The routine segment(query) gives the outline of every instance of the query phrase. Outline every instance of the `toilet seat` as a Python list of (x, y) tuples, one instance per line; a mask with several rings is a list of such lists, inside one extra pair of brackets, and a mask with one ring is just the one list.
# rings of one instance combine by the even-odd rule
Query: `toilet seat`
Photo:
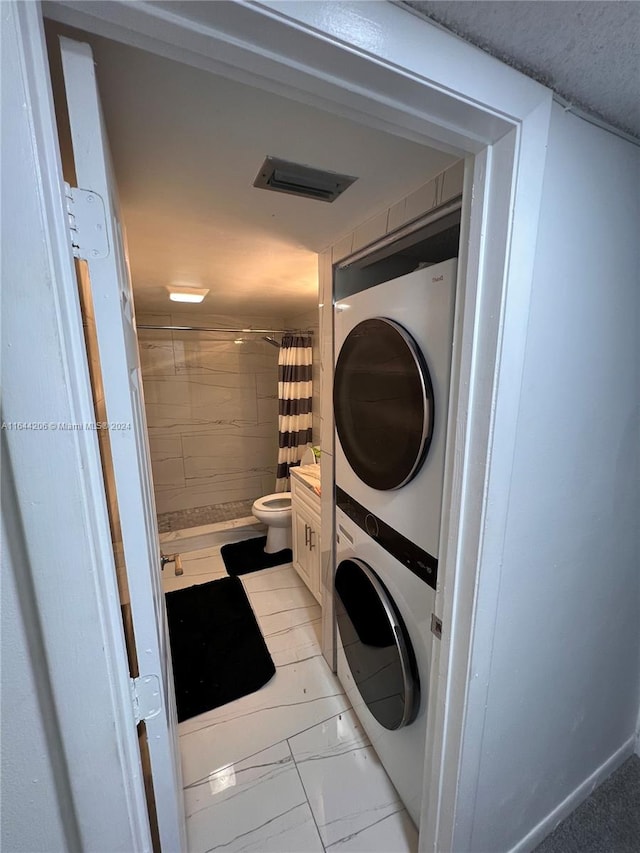
[(291, 509), (291, 492), (283, 492), (279, 493), (275, 493), (264, 496), (258, 499), (254, 503), (254, 508), (262, 512), (282, 512)]

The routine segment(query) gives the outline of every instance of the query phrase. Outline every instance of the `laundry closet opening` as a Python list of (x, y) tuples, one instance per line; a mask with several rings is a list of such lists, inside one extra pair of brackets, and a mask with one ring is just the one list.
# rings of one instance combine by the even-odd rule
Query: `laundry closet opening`
[[(135, 308), (157, 527), (164, 557), (163, 589), (168, 594), (226, 579), (230, 571), (221, 551), (226, 547), (263, 538), (268, 531), (251, 510), (259, 500), (291, 491), (291, 554), (277, 565), (239, 574), (276, 671), (272, 679), (251, 695), (184, 720), (179, 729), (187, 811), (190, 816), (208, 779), (210, 796), (206, 834), (197, 819), (187, 822), (191, 849), (210, 849), (210, 832), (223, 830), (217, 797), (232, 784), (228, 770), (267, 750), (276, 764), (286, 760), (277, 752), (284, 743), (296, 762), (296, 738), (329, 720), (342, 732), (351, 703), (322, 656), (323, 610), (331, 606), (319, 581), (318, 543), (325, 518), (321, 509), (319, 467), (303, 476), (296, 466), (311, 447), (323, 453), (323, 435), (332, 428), (331, 380), (332, 376), (331, 304), (320, 323), (318, 282), (319, 256), (348, 241), (351, 255), (396, 232), (392, 254), (380, 245), (366, 262), (345, 268), (345, 283), (365, 274), (381, 281), (442, 259), (458, 236), (462, 169), (456, 156), (277, 95), (120, 43), (47, 21), (47, 35), (65, 179), (76, 186), (57, 41), (60, 34), (91, 45), (126, 233)], [(267, 155), (356, 179), (333, 203), (262, 189), (253, 184)], [(129, 602), (126, 561), (122, 552), (118, 500), (111, 472), (109, 430), (98, 433), (132, 676), (139, 674)], [(291, 336), (304, 338), (311, 363), (293, 364), (292, 373), (304, 374), (305, 402), (287, 417), (310, 416), (301, 429), (282, 423), (285, 365), (281, 358)], [(84, 262), (79, 261), (78, 277), (97, 421), (107, 421), (102, 383), (103, 367), (94, 329), (93, 295)], [(403, 236), (401, 228), (435, 211), (446, 228), (424, 221), (423, 230)], [(296, 429), (305, 439), (283, 463), (280, 452)], [(200, 303), (174, 301), (176, 296), (205, 296)], [(293, 463), (290, 485), (280, 483)], [(460, 186), (450, 189), (452, 166)], [(334, 843), (320, 830), (322, 845)], [(427, 242), (436, 254), (423, 254)]]
[(436, 211), (418, 219), (397, 233), (379, 240), (375, 244), (337, 264), (334, 273), (334, 293), (336, 301), (411, 272), (459, 256), (461, 215), (461, 198), (457, 197)]

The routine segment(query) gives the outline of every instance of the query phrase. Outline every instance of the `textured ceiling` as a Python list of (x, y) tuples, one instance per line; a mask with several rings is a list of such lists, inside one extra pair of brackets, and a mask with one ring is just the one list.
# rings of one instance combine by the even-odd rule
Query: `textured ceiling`
[(574, 105), (635, 136), (640, 137), (640, 2), (563, 2), (557, 0), (473, 0), (438, 2), (407, 0), (406, 5), (444, 26), (466, 40), (549, 87)]

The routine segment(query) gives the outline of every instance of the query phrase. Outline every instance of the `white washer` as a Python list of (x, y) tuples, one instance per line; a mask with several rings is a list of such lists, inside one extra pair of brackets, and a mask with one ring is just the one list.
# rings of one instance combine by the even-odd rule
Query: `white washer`
[(335, 345), (334, 410), (336, 425), (336, 486), (437, 559), (438, 551), (454, 320), (457, 260), (451, 259), (356, 293), (335, 303)]
[(347, 501), (336, 512), (337, 564), (335, 581), (336, 597), (338, 676), (374, 748), (414, 822), (419, 825), (422, 802), (430, 663), (433, 637), (429, 627), (436, 592), (415, 572), (419, 549), (355, 501)]

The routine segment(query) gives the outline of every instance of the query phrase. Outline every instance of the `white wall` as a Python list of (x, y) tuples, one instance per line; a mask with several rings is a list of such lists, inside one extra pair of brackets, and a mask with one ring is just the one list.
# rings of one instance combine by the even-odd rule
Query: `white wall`
[[(67, 846), (59, 801), (69, 803), (68, 790), (58, 791), (53, 764), (60, 766), (61, 747), (54, 718), (47, 733), (42, 705), (51, 707), (51, 692), (41, 670), (35, 674), (43, 654), (41, 635), (38, 631), (37, 609), (29, 576), (26, 549), (18, 518), (12, 509), (16, 502), (9, 471), (5, 429), (2, 434), (2, 563), (1, 607), (2, 618), (1, 653), (1, 786), (2, 820), (0, 847), (7, 851), (43, 851), (53, 849), (63, 850)], [(16, 148), (7, 148), (6, 119), (18, 105), (21, 90), (17, 85), (14, 99), (5, 88), (9, 82), (18, 80), (18, 52), (10, 43), (13, 21), (3, 19), (2, 36), (3, 171), (2, 176), (4, 194), (10, 173), (5, 171)], [(3, 288), (3, 333), (6, 329), (7, 315), (6, 306), (7, 290)], [(3, 194), (3, 247), (7, 219)], [(3, 280), (8, 269), (5, 249), (2, 266)], [(32, 629), (31, 648), (27, 631), (29, 615)], [(70, 827), (71, 841), (75, 841), (72, 818)], [(22, 581), (21, 596), (16, 587), (16, 581)], [(3, 421), (7, 419), (6, 405), (3, 405)]]
[[(466, 751), (480, 750), (479, 776), (463, 779), (458, 814), (472, 830), (465, 838), (459, 834), (455, 850), (509, 851), (575, 791), (578, 800), (590, 791), (577, 789), (603, 766), (606, 774), (633, 749), (640, 691), (639, 481), (638, 477), (640, 376), (638, 367), (640, 282), (639, 149), (554, 107), (538, 237), (521, 401), (502, 566), (482, 566), (478, 625), (492, 603), (483, 600), (482, 585), (501, 571), (494, 634), (476, 635), (476, 644), (494, 643), (490, 672), (471, 671), (471, 679), (487, 679), (485, 705), (469, 706)], [(470, 730), (483, 717), (483, 733), (475, 744)], [(556, 812), (544, 835), (575, 801)], [(521, 848), (528, 849), (537, 841), (534, 832)]]
[[(68, 846), (62, 812), (68, 812), (70, 800), (63, 773), (56, 780), (56, 770), (62, 769), (61, 751), (49, 682), (34, 659), (43, 652), (35, 614), (35, 604), (24, 572), (25, 552), (17, 552), (21, 545), (20, 530), (8, 523), (7, 512), (12, 496), (4, 490), (8, 484), (8, 472), (3, 464), (3, 504), (1, 608), (2, 616), (2, 703), (1, 708), (2, 730), (2, 757), (1, 784), (2, 822), (0, 834), (0, 848), (8, 853), (65, 850)], [(25, 623), (30, 621), (34, 630), (30, 643)], [(16, 580), (22, 580), (22, 603), (16, 588)], [(69, 842), (74, 841), (74, 827), (71, 819)]]

